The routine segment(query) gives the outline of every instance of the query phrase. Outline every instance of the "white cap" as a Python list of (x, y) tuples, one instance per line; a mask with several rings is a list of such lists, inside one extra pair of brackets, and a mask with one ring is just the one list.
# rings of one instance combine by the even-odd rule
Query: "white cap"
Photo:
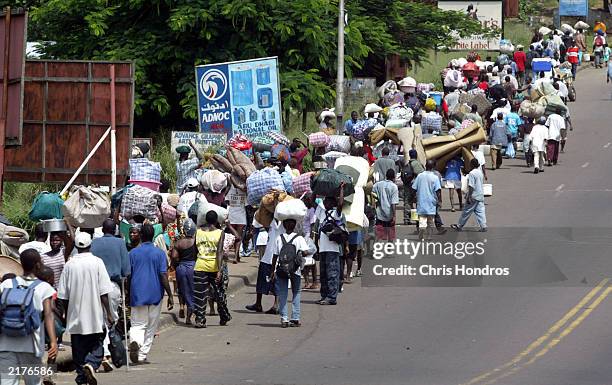
[(188, 179), (186, 183), (189, 188), (196, 188), (199, 184), (198, 180), (195, 178), (192, 177)]
[(82, 249), (87, 248), (91, 245), (92, 241), (91, 236), (89, 233), (85, 232), (79, 232), (75, 237), (75, 246), (78, 248)]

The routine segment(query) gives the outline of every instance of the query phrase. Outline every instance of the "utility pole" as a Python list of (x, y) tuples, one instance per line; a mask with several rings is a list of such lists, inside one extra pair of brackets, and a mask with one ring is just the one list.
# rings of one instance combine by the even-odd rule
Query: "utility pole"
[(336, 92), (336, 103), (335, 112), (337, 117), (336, 132), (342, 132), (344, 103), (344, 27), (345, 17), (344, 0), (339, 0), (338, 30), (338, 54), (337, 69)]

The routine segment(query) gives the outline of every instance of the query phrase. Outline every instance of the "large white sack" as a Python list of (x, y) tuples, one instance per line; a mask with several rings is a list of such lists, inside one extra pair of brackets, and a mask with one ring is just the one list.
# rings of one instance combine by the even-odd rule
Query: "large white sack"
[(550, 28), (543, 26), (537, 31), (541, 34), (544, 35), (548, 35), (553, 31)]
[(364, 214), (365, 204), (365, 193), (362, 187), (355, 186), (355, 192), (352, 196), (352, 204), (344, 206), (342, 211), (345, 216), (348, 223), (354, 224), (360, 227), (363, 227), (365, 212)]
[(212, 203), (208, 202), (200, 202), (198, 207), (197, 224), (198, 227), (206, 225), (206, 216), (209, 211), (216, 211), (218, 218), (218, 222), (221, 226), (225, 222), (228, 216), (228, 210), (222, 207)]
[(355, 187), (365, 187), (368, 179), (370, 166), (367, 160), (363, 158), (354, 156), (347, 156), (336, 159), (334, 168), (352, 177)]
[(304, 203), (301, 199), (291, 199), (284, 201), (280, 202), (276, 205), (274, 216), (276, 220), (283, 221), (289, 219), (302, 220), (307, 212), (307, 208)]
[(200, 176), (199, 182), (204, 188), (212, 191), (218, 193), (224, 190), (227, 186), (228, 179), (227, 175), (217, 170), (209, 170)]
[(208, 203), (206, 197), (201, 193), (194, 191), (188, 192), (180, 196), (179, 202), (177, 206), (177, 211), (181, 212), (186, 216), (188, 216), (188, 212), (190, 207), (199, 199), (200, 204), (204, 203), (204, 204)]
[(583, 21), (578, 21), (574, 26), (575, 29), (581, 29), (585, 30), (589, 28), (589, 25)]

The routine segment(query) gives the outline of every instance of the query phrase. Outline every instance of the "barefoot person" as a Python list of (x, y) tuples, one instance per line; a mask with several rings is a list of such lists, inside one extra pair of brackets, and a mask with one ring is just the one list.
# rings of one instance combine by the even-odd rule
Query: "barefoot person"
[(193, 290), (194, 278), (194, 268), (197, 257), (197, 248), (195, 242), (195, 236), (197, 228), (195, 223), (190, 219), (186, 219), (183, 225), (183, 231), (186, 237), (179, 240), (175, 245), (172, 252), (172, 260), (177, 265), (176, 270), (176, 275), (178, 286), (178, 294), (187, 308), (185, 322), (187, 326), (192, 324), (191, 318), (193, 314), (194, 306)]

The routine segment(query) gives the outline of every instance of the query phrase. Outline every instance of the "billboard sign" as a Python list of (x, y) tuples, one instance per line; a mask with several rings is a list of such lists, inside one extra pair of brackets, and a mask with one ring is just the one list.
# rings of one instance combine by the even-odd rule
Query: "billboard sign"
[(559, 0), (559, 16), (581, 16), (585, 17), (588, 16), (588, 11), (589, 5), (588, 0)]
[(468, 37), (459, 39), (456, 45), (449, 48), (453, 50), (465, 50), (469, 51), (474, 50), (490, 50), (492, 51), (499, 50), (499, 44), (502, 37), (503, 25), (503, 1), (494, 0), (490, 1), (438, 1), (438, 7), (443, 10), (452, 11), (456, 11), (464, 13), (469, 17), (479, 21), (484, 28), (498, 28), (499, 34), (493, 37), (485, 37), (481, 35), (475, 35)]
[(226, 134), (228, 138), (238, 134), (243, 134), (252, 139), (262, 136), (269, 131), (281, 131), (281, 107), (278, 68), (278, 61), (276, 57), (266, 58), (199, 66), (195, 68), (198, 97), (198, 115), (200, 131), (204, 133), (219, 134)]

